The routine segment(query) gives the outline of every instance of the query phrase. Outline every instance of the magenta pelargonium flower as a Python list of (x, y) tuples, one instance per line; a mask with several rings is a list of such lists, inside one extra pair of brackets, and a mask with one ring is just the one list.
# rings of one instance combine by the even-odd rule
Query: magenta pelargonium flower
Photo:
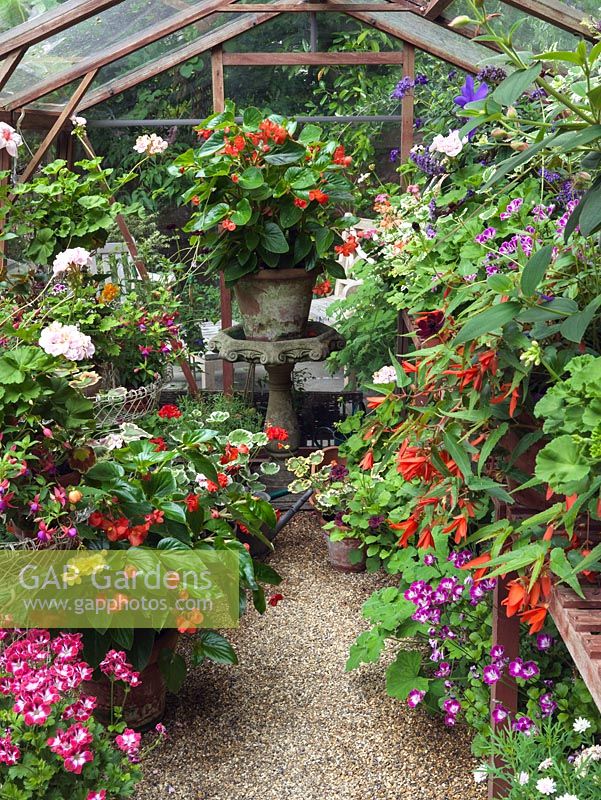
[(536, 645), (539, 651), (545, 651), (551, 648), (554, 642), (554, 638), (550, 634), (546, 633), (538, 633), (536, 640)]
[(91, 358), (95, 352), (95, 347), (90, 337), (80, 331), (76, 325), (64, 325), (59, 322), (55, 321), (41, 331), (39, 339), (39, 346), (47, 353), (56, 357), (63, 356), (71, 361), (80, 361)]
[(407, 699), (407, 705), (411, 708), (416, 708), (423, 700), (425, 696), (426, 692), (422, 690), (414, 689), (409, 692)]
[(137, 755), (140, 747), (141, 739), (141, 734), (127, 727), (123, 732), (123, 733), (117, 736), (115, 740), (118, 748), (129, 755)]
[(492, 721), (496, 726), (508, 719), (510, 711), (501, 703), (497, 703), (491, 714)]
[(502, 670), (495, 664), (486, 665), (483, 669), (483, 681), (488, 685), (493, 685), (497, 683), (502, 676)]

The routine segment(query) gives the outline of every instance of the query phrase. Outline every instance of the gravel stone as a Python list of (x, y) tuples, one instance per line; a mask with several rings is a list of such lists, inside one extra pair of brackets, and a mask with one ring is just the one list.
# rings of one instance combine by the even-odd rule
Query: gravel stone
[[(285, 599), (262, 616), (251, 610), (244, 616), (239, 629), (227, 632), (238, 653), (240, 664), (235, 667), (206, 664), (190, 673), (178, 698), (169, 697), (166, 718), (169, 739), (145, 759), (145, 777), (135, 795), (135, 800), (153, 800), (164, 797), (186, 800), (484, 800), (486, 789), (473, 783), (472, 771), (476, 765), (469, 752), (470, 736), (466, 728), (447, 729), (439, 718), (430, 717), (424, 710), (413, 711), (385, 694), (385, 667), (393, 652), (387, 653), (381, 662), (346, 674), (344, 668), (350, 645), (365, 626), (360, 607), (373, 591), (392, 582), (392, 577), (381, 574), (340, 574), (327, 564), (326, 547), (317, 518), (312, 512), (298, 514), (279, 535), (270, 563), (285, 579), (277, 590)], [(187, 639), (181, 651), (190, 647)]]

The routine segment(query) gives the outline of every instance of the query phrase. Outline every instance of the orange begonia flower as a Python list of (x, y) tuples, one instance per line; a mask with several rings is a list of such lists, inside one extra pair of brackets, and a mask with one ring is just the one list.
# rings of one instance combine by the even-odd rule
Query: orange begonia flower
[(543, 627), (547, 614), (547, 606), (543, 605), (544, 606), (538, 606), (523, 612), (519, 615), (522, 622), (526, 623), (530, 626), (529, 633), (531, 635), (540, 631)]

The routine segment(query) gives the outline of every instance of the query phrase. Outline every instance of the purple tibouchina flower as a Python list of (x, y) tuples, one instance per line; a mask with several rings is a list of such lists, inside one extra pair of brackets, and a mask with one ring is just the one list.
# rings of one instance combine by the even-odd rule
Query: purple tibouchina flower
[(550, 634), (546, 633), (538, 633), (536, 640), (536, 644), (539, 651), (545, 651), (551, 648), (554, 642), (554, 638)]
[(411, 708), (416, 708), (423, 700), (424, 696), (425, 698), (426, 691), (414, 689), (409, 692), (407, 699), (407, 705)]
[(493, 685), (499, 681), (502, 676), (501, 668), (494, 664), (486, 665), (483, 669), (483, 681), (488, 685)]
[(454, 103), (463, 108), (468, 104), (485, 99), (488, 94), (489, 88), (486, 83), (481, 83), (476, 89), (473, 76), (467, 76), (465, 81), (460, 90), (460, 94), (454, 98)]

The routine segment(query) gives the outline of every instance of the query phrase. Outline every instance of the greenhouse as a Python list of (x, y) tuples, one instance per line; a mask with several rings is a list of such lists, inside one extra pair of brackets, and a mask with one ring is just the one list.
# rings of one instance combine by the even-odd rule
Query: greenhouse
[(601, 8), (593, 0), (0, 0), (0, 799), (5, 800), (473, 800), (600, 800), (601, 779)]

